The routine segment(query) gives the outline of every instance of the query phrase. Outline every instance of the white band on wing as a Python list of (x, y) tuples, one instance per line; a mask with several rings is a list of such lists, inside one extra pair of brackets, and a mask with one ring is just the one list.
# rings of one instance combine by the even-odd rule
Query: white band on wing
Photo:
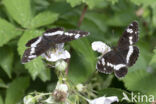
[(59, 35), (63, 35), (64, 31), (57, 31), (55, 32), (45, 33), (44, 36), (50, 36)]
[(126, 61), (128, 65), (130, 58), (130, 57), (133, 53), (133, 46), (129, 46), (128, 55), (127, 53)]

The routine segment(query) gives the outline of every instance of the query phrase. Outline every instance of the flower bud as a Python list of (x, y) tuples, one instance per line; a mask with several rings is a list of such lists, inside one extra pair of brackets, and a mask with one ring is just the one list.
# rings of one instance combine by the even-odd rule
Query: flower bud
[(60, 71), (65, 71), (66, 67), (67, 67), (67, 63), (65, 61), (61, 60), (62, 61), (57, 61), (55, 65), (56, 69)]
[(62, 91), (66, 93), (67, 93), (68, 89), (68, 86), (65, 84), (59, 84), (56, 86), (56, 90)]
[(60, 102), (65, 102), (68, 94), (67, 91), (68, 93), (68, 86), (65, 84), (63, 84), (58, 82), (54, 92), (53, 94), (55, 101)]
[(77, 84), (76, 87), (79, 92), (82, 92), (84, 88), (83, 84)]
[(24, 102), (24, 104), (35, 104), (36, 100), (35, 98), (34, 100), (34, 97), (30, 95), (26, 96), (25, 96), (23, 100)]

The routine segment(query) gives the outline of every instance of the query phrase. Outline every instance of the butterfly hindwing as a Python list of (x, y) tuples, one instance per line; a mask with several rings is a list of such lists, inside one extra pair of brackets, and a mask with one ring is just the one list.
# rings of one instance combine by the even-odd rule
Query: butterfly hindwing
[(138, 31), (139, 33), (138, 28), (138, 23), (135, 21), (131, 23), (126, 29), (123, 33), (123, 34), (120, 38), (118, 42), (118, 46), (119, 48), (128, 47), (130, 45), (134, 45), (138, 40)]
[(103, 73), (108, 74), (112, 73), (114, 71), (116, 76), (118, 77), (122, 77), (126, 75), (127, 71), (127, 67), (125, 61), (119, 54), (118, 56), (118, 53), (113, 50), (103, 55), (98, 61), (96, 67), (98, 71)]
[(119, 78), (123, 77), (127, 74), (128, 70), (128, 68), (127, 67), (123, 67), (118, 70), (114, 70), (115, 76)]

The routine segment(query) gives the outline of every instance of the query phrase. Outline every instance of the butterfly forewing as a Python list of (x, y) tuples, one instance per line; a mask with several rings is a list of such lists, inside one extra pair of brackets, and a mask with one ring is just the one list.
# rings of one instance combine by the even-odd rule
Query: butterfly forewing
[(31, 44), (30, 47), (31, 48), (26, 49), (23, 55), (22, 59), (22, 63), (24, 63), (28, 62), (33, 59), (40, 55), (49, 49), (51, 46), (47, 45), (49, 44), (48, 41), (47, 41), (41, 36), (42, 37), (38, 37), (38, 39)]
[[(52, 29), (45, 30), (47, 31), (43, 34), (47, 33), (48, 34), (53, 33), (57, 33), (58, 36), (60, 32), (64, 32), (64, 29), (62, 28), (54, 28)], [(27, 47), (31, 47), (31, 43), (32, 44), (38, 40), (39, 38), (40, 37), (35, 37), (37, 38), (34, 38), (28, 41), (26, 44)], [(42, 36), (42, 38), (43, 38), (43, 37)]]
[(28, 47), (32, 46), (30, 45), (32, 44), (39, 39), (39, 37), (35, 37), (37, 38), (34, 38), (28, 41), (25, 46)]
[(134, 45), (138, 40), (138, 31), (139, 33), (138, 28), (138, 23), (135, 21), (131, 23), (126, 29), (123, 33), (123, 34), (119, 40), (118, 42), (118, 46), (116, 47), (120, 48), (127, 47), (130, 45)]
[(46, 33), (45, 31), (44, 36), (47, 40), (51, 40), (49, 41), (53, 43), (53, 44), (57, 44), (67, 42), (73, 40), (80, 39), (78, 38), (84, 37), (90, 34), (87, 32), (82, 31), (70, 30), (71, 31), (64, 32), (62, 31), (61, 33), (61, 31), (55, 34), (56, 33), (50, 34), (52, 33)]
[(135, 46), (130, 46), (123, 48), (121, 50), (121, 48), (117, 50), (119, 55), (124, 59), (128, 67), (129, 65), (129, 67), (132, 66), (134, 63), (135, 65), (136, 60), (138, 59), (139, 53), (139, 49)]

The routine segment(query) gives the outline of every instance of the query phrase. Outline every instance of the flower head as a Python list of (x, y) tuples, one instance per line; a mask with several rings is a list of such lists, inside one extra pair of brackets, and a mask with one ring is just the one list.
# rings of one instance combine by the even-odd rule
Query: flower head
[(62, 44), (57, 44), (54, 46), (56, 47), (49, 50), (45, 53), (42, 54), (42, 55), (46, 60), (51, 62), (55, 62), (62, 59), (69, 59), (70, 57), (70, 53), (66, 50), (64, 50), (64, 43), (60, 43)]
[(82, 92), (84, 89), (84, 85), (80, 83), (81, 84), (77, 84), (76, 87), (79, 92)]
[(104, 97), (100, 97), (92, 100), (87, 99), (87, 100), (89, 103), (90, 104), (110, 104), (114, 102), (118, 102), (118, 100), (119, 102), (118, 97), (114, 96), (108, 97), (102, 96)]
[(65, 84), (58, 82), (56, 87), (53, 93), (53, 96), (56, 102), (65, 102), (68, 95), (68, 86)]
[(54, 89), (65, 92), (66, 94), (68, 90), (68, 86), (66, 84), (60, 83), (58, 81), (56, 88)]
[(24, 104), (35, 104), (36, 101), (35, 100), (33, 97), (34, 96), (29, 95), (27, 96), (25, 96), (23, 100)]
[(93, 50), (98, 52), (102, 54), (104, 54), (112, 50), (111, 49), (111, 48), (107, 45), (101, 41), (96, 41), (92, 43), (92, 48)]

